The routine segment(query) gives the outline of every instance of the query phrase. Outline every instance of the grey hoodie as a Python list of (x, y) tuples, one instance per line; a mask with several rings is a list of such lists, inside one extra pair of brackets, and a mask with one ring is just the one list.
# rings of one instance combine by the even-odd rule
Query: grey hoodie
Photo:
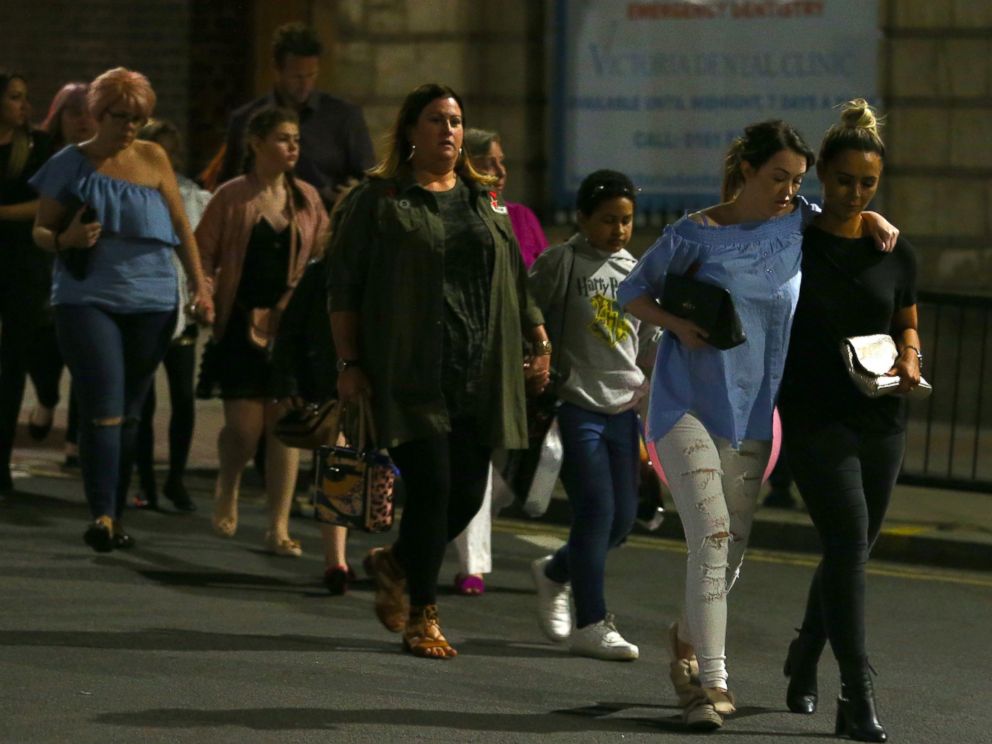
[(530, 270), (529, 286), (536, 302), (546, 317), (545, 327), (554, 346), (553, 363), (562, 378), (557, 391), (562, 400), (598, 413), (613, 414), (633, 408), (647, 390), (645, 375), (637, 363), (639, 358), (650, 359), (651, 345), (657, 340), (658, 330), (619, 309), (616, 296), (618, 286), (635, 266), (636, 260), (626, 249), (613, 253), (593, 248), (581, 233), (576, 233), (565, 243), (553, 247), (540, 254)]

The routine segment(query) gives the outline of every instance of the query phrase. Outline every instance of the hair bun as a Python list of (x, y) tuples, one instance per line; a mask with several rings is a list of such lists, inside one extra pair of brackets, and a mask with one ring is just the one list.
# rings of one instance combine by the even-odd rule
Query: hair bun
[(864, 98), (858, 98), (844, 104), (841, 113), (841, 121), (844, 127), (864, 129), (873, 134), (877, 135), (880, 124), (874, 110)]

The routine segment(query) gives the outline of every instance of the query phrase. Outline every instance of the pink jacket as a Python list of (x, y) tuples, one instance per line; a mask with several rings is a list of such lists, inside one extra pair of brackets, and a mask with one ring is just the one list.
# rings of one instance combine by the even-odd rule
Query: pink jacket
[[(255, 200), (263, 186), (250, 174), (230, 180), (219, 187), (209, 202), (195, 233), (205, 276), (212, 282), (216, 316), (213, 331), (214, 338), (222, 338), (232, 311), (252, 230), (261, 217)], [(306, 205), (295, 212), (300, 238), (299, 251), (294, 273), (290, 278), (290, 285), (294, 287), (302, 275), (310, 257), (321, 249), (326, 239), (329, 225), (328, 217), (317, 191), (307, 183), (296, 178), (296, 186), (302, 192)]]

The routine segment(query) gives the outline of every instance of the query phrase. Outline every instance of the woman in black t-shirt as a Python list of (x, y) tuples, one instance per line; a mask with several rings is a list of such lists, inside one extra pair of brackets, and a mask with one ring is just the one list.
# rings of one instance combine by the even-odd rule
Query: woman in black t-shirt
[(37, 248), (32, 239), (31, 231), (39, 199), (27, 181), (51, 154), (50, 141), (46, 133), (31, 129), (28, 119), (27, 85), (21, 76), (0, 69), (0, 325), (3, 329), (0, 333), (0, 493), (13, 491), (10, 461), (28, 370), (41, 371), (46, 367), (42, 351), (54, 347), (54, 329), (48, 304), (50, 290), (52, 257)]
[(816, 168), (824, 189), (824, 209), (804, 235), (801, 291), (792, 331), (779, 405), (791, 468), (823, 545), (823, 558), (813, 578), (801, 631), (790, 646), (784, 672), (790, 677), (786, 701), (793, 713), (813, 713), (817, 702), (816, 665), (828, 638), (840, 667), (842, 687), (838, 702), (837, 731), (865, 741), (885, 741), (886, 734), (877, 717), (865, 646), (865, 563), (878, 533), (902, 462), (905, 446), (904, 399), (898, 395), (871, 399), (860, 394), (846, 373), (838, 348), (842, 337), (890, 332), (900, 352), (889, 374), (900, 377), (897, 395), (919, 384), (921, 359), (916, 306), (916, 261), (912, 248), (901, 238), (892, 253), (880, 253), (863, 231), (862, 213), (878, 189), (885, 153), (873, 110), (861, 99), (849, 103), (824, 139)]

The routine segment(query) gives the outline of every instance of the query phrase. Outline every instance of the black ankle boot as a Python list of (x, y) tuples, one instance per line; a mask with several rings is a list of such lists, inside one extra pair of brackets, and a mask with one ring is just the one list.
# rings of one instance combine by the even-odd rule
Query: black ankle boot
[(790, 644), (784, 667), (784, 674), (789, 680), (786, 696), (787, 706), (791, 712), (809, 715), (815, 712), (818, 700), (817, 667), (826, 639), (797, 628), (798, 635)]
[(856, 741), (883, 742), (887, 741), (887, 733), (878, 719), (870, 670), (867, 658), (861, 657), (847, 662), (841, 661), (841, 692), (838, 698), (838, 707), (834, 734), (848, 736)]

